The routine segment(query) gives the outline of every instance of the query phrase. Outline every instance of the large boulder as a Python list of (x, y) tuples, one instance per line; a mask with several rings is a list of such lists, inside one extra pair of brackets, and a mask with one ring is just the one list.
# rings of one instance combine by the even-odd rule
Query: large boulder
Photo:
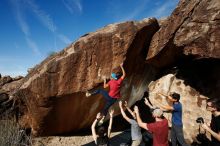
[(10, 94), (14, 94), (12, 93), (14, 92), (19, 88), (22, 83), (23, 79), (22, 81), (22, 78), (15, 80), (9, 83), (8, 83), (1, 87), (2, 89), (3, 90)]
[[(157, 98), (166, 104), (171, 104), (154, 93), (161, 92), (168, 94), (172, 92), (177, 92), (181, 94), (183, 106), (183, 117), (185, 137), (189, 143), (194, 139), (196, 134), (198, 134), (198, 124), (196, 124), (195, 119), (200, 116), (204, 117), (207, 122), (211, 119), (211, 115), (205, 110), (206, 98), (219, 98), (220, 94), (218, 90), (220, 87), (220, 80), (219, 76), (220, 72), (220, 0), (180, 0), (178, 5), (171, 15), (167, 19), (160, 21), (160, 29), (153, 37), (149, 48), (147, 48), (148, 52), (146, 59), (148, 63), (153, 65), (161, 69), (160, 73), (157, 76), (157, 80), (149, 85), (150, 98), (155, 105), (154, 99)], [(167, 117), (170, 119), (171, 115)]]
[(12, 81), (14, 80), (9, 76), (5, 76), (1, 78), (0, 79), (0, 87), (6, 84), (11, 82)]
[(8, 98), (8, 94), (3, 90), (0, 90), (0, 104), (8, 100), (9, 96)]
[(185, 80), (185, 83), (195, 89), (202, 94), (210, 98), (219, 98), (220, 93), (216, 92), (220, 86), (220, 80), (218, 76), (220, 72), (219, 68), (220, 64), (220, 0), (214, 0), (210, 1), (208, 0), (180, 0), (180, 1), (177, 7), (173, 12), (170, 17), (161, 22), (160, 29), (153, 37), (150, 46), (147, 57), (147, 62), (163, 70), (166, 69), (171, 69), (174, 67), (180, 70), (178, 78)]
[(28, 75), (24, 78), (24, 83), (16, 94), (25, 104), (26, 108), (22, 119), (23, 123), (29, 125), (34, 135), (51, 135), (69, 132), (75, 132), (89, 127), (94, 119), (96, 114), (100, 111), (104, 104), (103, 98), (99, 95), (88, 98), (85, 97), (85, 91), (93, 89), (102, 88), (103, 78), (105, 75), (108, 79), (112, 71), (116, 72), (120, 71), (119, 64), (123, 62), (127, 75), (121, 90), (124, 99), (129, 99), (129, 106), (139, 99), (140, 99), (143, 93), (146, 89), (146, 85), (154, 78), (153, 69), (144, 63), (147, 53), (148, 52), (144, 49), (149, 46), (152, 36), (160, 28), (156, 19), (146, 19), (136, 22), (132, 21), (123, 23), (111, 24), (95, 32), (84, 35), (75, 42), (61, 52), (51, 56), (31, 70)]
[(5, 117), (2, 116), (5, 115), (9, 117), (14, 114), (13, 113), (13, 112), (17, 106), (15, 103), (16, 101), (15, 97), (13, 95), (20, 86), (22, 83), (22, 78), (21, 76), (17, 78), (11, 78), (10, 76), (6, 76), (0, 79), (5, 83), (0, 86), (0, 119)]
[(175, 64), (181, 58), (185, 56), (195, 59), (208, 58), (220, 59), (220, 0), (180, 0), (179, 4), (172, 14), (168, 19), (161, 27), (159, 31), (153, 36), (147, 57), (148, 62), (149, 62), (160, 68)]

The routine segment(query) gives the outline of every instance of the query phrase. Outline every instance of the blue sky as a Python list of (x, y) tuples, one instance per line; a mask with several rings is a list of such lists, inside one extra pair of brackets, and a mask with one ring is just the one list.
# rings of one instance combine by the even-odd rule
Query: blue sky
[(86, 33), (94, 31), (109, 24), (117, 22), (121, 22), (129, 20), (140, 20), (144, 18), (151, 17), (162, 18), (170, 15), (180, 0), (0, 0), (0, 18), (1, 22), (0, 29), (0, 47), (1, 51), (0, 56), (0, 73), (3, 75), (17, 76), (18, 75), (26, 75), (28, 68), (34, 67), (34, 66), (42, 61), (52, 52), (61, 50), (76, 40), (81, 36)]

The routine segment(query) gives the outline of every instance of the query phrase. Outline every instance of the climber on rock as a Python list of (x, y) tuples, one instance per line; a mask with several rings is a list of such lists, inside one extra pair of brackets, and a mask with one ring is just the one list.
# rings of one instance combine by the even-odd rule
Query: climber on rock
[(120, 78), (114, 73), (111, 74), (111, 79), (107, 84), (106, 82), (106, 78), (104, 78), (104, 86), (102, 87), (107, 88), (109, 87), (109, 92), (106, 91), (102, 89), (99, 89), (92, 92), (86, 92), (86, 96), (88, 97), (92, 95), (98, 94), (102, 94), (106, 102), (104, 107), (102, 111), (101, 112), (101, 113), (103, 117), (104, 120), (104, 116), (105, 117), (107, 113), (109, 108), (117, 101), (117, 99), (121, 97), (120, 93), (120, 89), (122, 82), (124, 79), (126, 74), (124, 68), (123, 69), (123, 64), (124, 63), (120, 64), (120, 67), (122, 71), (122, 76)]

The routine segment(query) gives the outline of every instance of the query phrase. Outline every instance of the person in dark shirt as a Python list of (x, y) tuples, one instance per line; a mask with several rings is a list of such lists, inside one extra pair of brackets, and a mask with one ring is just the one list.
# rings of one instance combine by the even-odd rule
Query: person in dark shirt
[(211, 112), (212, 114), (211, 123), (209, 127), (205, 122), (202, 126), (203, 128), (211, 134), (211, 139), (210, 146), (220, 146), (220, 100), (218, 99), (211, 99), (207, 101), (207, 107), (206, 105), (207, 110)]
[(185, 141), (183, 133), (183, 129), (182, 116), (182, 104), (179, 102), (180, 98), (180, 94), (176, 93), (174, 93), (170, 96), (165, 95), (161, 93), (157, 94), (160, 95), (167, 97), (168, 99), (169, 100), (173, 102), (173, 104), (172, 106), (168, 105), (164, 105), (160, 104), (160, 106), (161, 108), (172, 112), (172, 123), (171, 134), (171, 138), (172, 146), (177, 146), (177, 141), (180, 145), (184, 146), (188, 146), (186, 142)]
[(95, 128), (95, 127), (97, 123), (101, 118), (101, 114), (99, 112), (96, 117), (96, 118), (93, 123), (91, 127), (92, 133), (93, 138), (96, 145), (99, 146), (109, 146), (109, 140), (111, 132), (112, 125), (113, 119), (114, 110), (110, 110), (109, 115), (110, 115), (110, 119), (107, 133), (106, 130), (104, 126), (101, 126), (97, 128), (97, 132)]

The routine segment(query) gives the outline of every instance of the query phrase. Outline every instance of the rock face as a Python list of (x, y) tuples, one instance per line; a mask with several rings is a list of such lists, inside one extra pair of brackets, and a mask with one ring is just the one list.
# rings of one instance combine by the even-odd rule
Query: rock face
[[(220, 93), (216, 92), (220, 86), (220, 80), (218, 76), (220, 72), (220, 27), (220, 0), (214, 0), (210, 1), (206, 0), (181, 0), (177, 7), (169, 18), (162, 22), (160, 30), (153, 36), (148, 53), (147, 58), (147, 62), (162, 69), (163, 71), (167, 69), (170, 70), (176, 70), (173, 72), (178, 72), (177, 78), (184, 80), (186, 85), (190, 86), (196, 90), (201, 94), (210, 98), (220, 98)], [(172, 69), (174, 67), (177, 69)]]
[[(220, 87), (220, 80), (219, 76), (220, 72), (220, 0), (181, 0), (169, 18), (161, 22), (160, 29), (153, 37), (149, 48), (147, 48), (148, 52), (147, 57), (147, 62), (161, 69), (156, 81), (149, 86), (150, 99), (151, 98), (153, 102), (155, 98), (159, 98), (163, 102), (167, 104), (166, 100), (159, 97), (154, 93), (159, 92), (163, 92), (168, 94), (174, 91), (181, 94), (183, 107), (183, 117), (185, 137), (188, 142), (192, 142), (193, 139), (198, 132), (198, 126), (195, 122), (195, 119), (200, 116), (204, 117), (208, 122), (211, 118), (210, 114), (205, 111), (205, 98), (219, 98), (220, 94), (218, 90)], [(169, 73), (175, 74), (170, 76)]]
[(165, 23), (164, 22), (159, 31), (153, 36), (147, 57), (147, 60), (156, 66), (161, 67), (165, 67), (173, 64), (179, 59), (184, 56), (192, 57), (197, 59), (206, 58), (215, 58), (220, 59), (220, 1), (218, 0), (181, 0), (179, 4), (172, 14)]
[(18, 89), (22, 82), (22, 78), (24, 78), (20, 76), (18, 77), (12, 78), (9, 76), (5, 76), (1, 78), (1, 75), (0, 78), (0, 84), (1, 82), (0, 87), (0, 119), (1, 119), (3, 114), (7, 114), (7, 116), (11, 116), (8, 114), (10, 113), (15, 109), (12, 107), (15, 100), (13, 96), (12, 96), (14, 92)]
[(25, 104), (26, 108), (23, 118), (23, 124), (28, 124), (31, 128), (34, 135), (51, 135), (81, 130), (90, 126), (96, 114), (104, 106), (104, 101), (100, 95), (95, 96), (88, 98), (85, 97), (85, 91), (92, 89), (101, 88), (103, 83), (103, 76), (110, 77), (111, 72), (118, 72), (120, 63), (124, 62), (124, 66), (127, 74), (123, 87), (121, 91), (124, 99), (130, 99), (128, 104), (132, 104), (140, 98), (146, 88), (146, 86), (154, 76), (154, 71), (151, 67), (144, 64), (146, 53), (145, 48), (149, 46), (152, 36), (159, 28), (159, 26), (156, 19), (144, 19), (143, 21), (135, 22), (128, 22), (109, 25), (95, 32), (84, 35), (77, 41), (59, 53), (50, 57), (31, 70), (27, 77), (25, 77), (24, 82), (17, 93), (16, 93)]
[(9, 76), (5, 76), (1, 78), (0, 79), (0, 86), (4, 86), (3, 85), (12, 81), (12, 78)]

